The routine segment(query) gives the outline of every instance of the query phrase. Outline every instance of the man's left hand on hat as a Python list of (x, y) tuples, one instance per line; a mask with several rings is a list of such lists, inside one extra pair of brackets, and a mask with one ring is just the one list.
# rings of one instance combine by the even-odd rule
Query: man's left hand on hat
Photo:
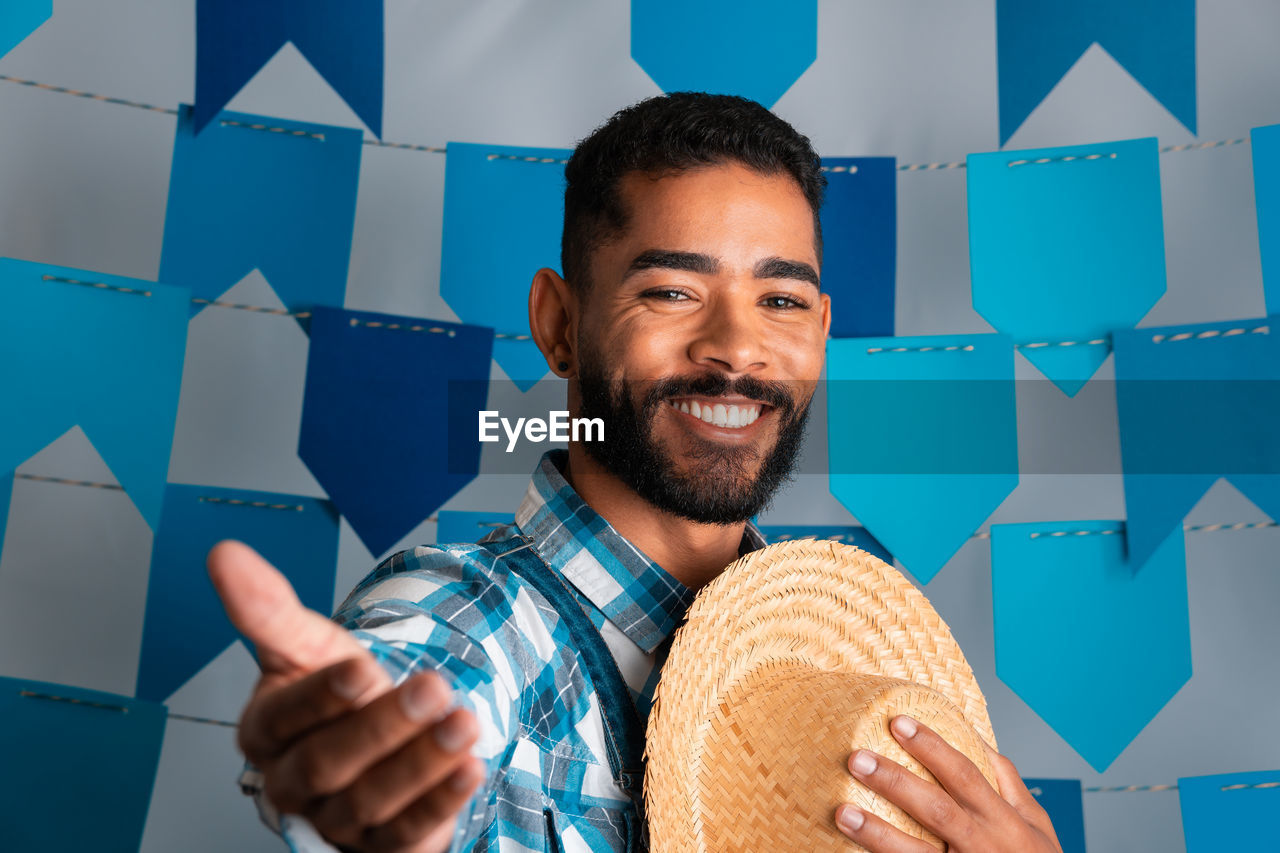
[[(861, 749), (849, 756), (849, 770), (856, 779), (904, 810), (947, 843), (947, 853), (1062, 853), (1048, 815), (1026, 787), (1012, 762), (983, 742), (994, 764), (1000, 791), (993, 788), (973, 762), (928, 727), (900, 714), (889, 726), (899, 744), (935, 776), (939, 784), (931, 783), (884, 756)], [(871, 853), (933, 853), (934, 847), (897, 829), (879, 817), (843, 803), (835, 812), (839, 829)]]

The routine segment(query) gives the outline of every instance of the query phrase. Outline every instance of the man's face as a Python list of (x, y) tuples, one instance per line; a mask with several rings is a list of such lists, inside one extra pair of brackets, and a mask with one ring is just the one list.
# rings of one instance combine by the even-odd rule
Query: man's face
[(758, 513), (789, 473), (799, 447), (810, 400), (822, 368), (829, 317), (829, 297), (820, 293), (812, 211), (795, 180), (785, 173), (767, 176), (733, 162), (654, 179), (636, 172), (622, 178), (621, 191), (630, 218), (624, 233), (592, 253), (592, 275), (578, 329), (580, 415), (605, 418), (605, 442), (586, 442), (586, 449), (609, 470), (657, 507), (694, 521), (719, 524), (737, 523)]

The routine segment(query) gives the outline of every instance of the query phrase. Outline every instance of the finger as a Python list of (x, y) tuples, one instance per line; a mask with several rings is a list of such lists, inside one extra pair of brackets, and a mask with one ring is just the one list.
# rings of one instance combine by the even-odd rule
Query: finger
[(266, 793), (271, 801), (283, 812), (301, 812), (315, 799), (332, 795), (344, 788), (368, 768), (444, 717), (451, 700), (451, 691), (435, 672), (424, 672), (413, 676), (397, 688), (303, 736), (282, 755), (266, 778)]
[(944, 788), (919, 776), (887, 758), (862, 748), (850, 756), (849, 771), (866, 786), (901, 808), (932, 832), (949, 842), (970, 836), (973, 831), (973, 818)]
[(1052, 824), (1047, 812), (1027, 787), (1012, 761), (992, 748), (985, 740), (980, 738), (995, 770), (1001, 796), (1014, 807), (1024, 819), (1043, 830), (1052, 831)]
[(900, 745), (930, 771), (942, 786), (961, 807), (971, 814), (987, 819), (995, 818), (1010, 807), (972, 761), (930, 728), (905, 715), (897, 715), (891, 722), (890, 728)]
[(409, 845), (421, 844), (423, 849), (447, 849), (458, 815), (485, 777), (485, 767), (482, 761), (470, 756), (456, 770), (439, 785), (419, 797), (393, 819), (365, 833), (367, 849), (376, 853), (383, 851), (397, 851)]
[(303, 606), (287, 579), (249, 546), (233, 540), (224, 540), (213, 547), (206, 558), (209, 576), (233, 625), (255, 646), (263, 671), (293, 674), (310, 671), (362, 653), (365, 649), (350, 633), (323, 616)]
[(872, 853), (936, 853), (936, 848), (923, 840), (908, 835), (875, 815), (857, 808), (849, 804), (843, 804), (836, 810), (836, 823), (841, 832)]
[[(345, 841), (341, 833), (353, 833), (350, 841), (357, 842), (364, 829), (382, 825), (390, 821), (472, 759), (467, 750), (480, 734), (473, 716), (467, 711), (457, 709), (436, 726), (418, 735), (364, 772), (348, 786), (336, 794), (322, 801), (306, 815), (324, 835)], [(442, 745), (437, 729), (451, 726), (456, 730), (447, 740), (449, 749)]]
[(315, 727), (357, 707), (359, 700), (379, 685), (390, 687), (390, 678), (379, 664), (367, 652), (361, 655), (344, 660), (295, 680), (286, 680), (278, 676), (267, 676), (262, 682), (242, 714), (238, 731), (238, 743), (246, 758), (260, 766), (276, 758), (295, 740)]

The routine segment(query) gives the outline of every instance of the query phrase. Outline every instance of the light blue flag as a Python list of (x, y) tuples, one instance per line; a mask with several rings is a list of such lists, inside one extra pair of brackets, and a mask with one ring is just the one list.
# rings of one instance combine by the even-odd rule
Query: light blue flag
[(1091, 145), (969, 155), (967, 159), (971, 281), (973, 306), (996, 329), (1011, 336), (1023, 355), (1070, 397), (1085, 385), (1109, 354), (1107, 336), (1113, 329), (1132, 328), (1164, 294), (1166, 283), (1157, 139), (1148, 138)]
[(694, 91), (740, 95), (771, 108), (817, 58), (817, 0), (631, 0), (631, 57), (665, 92)]
[(1024, 778), (1023, 781), (1037, 802), (1048, 814), (1063, 853), (1086, 853), (1081, 781), (1077, 779)]
[(0, 800), (3, 804), (4, 850), (49, 853), (78, 853), (87, 849), (106, 851), (138, 851), (148, 812), (167, 719), (167, 710), (163, 705), (108, 693), (42, 682), (0, 677), (0, 752), (4, 757), (5, 772), (0, 775)]
[(522, 391), (528, 390), (547, 373), (547, 362), (529, 337), (528, 298), (531, 279), (540, 267), (559, 269), (561, 232), (563, 223), (564, 162), (572, 152), (562, 149), (530, 148), (451, 142), (447, 145), (440, 286), (442, 297), (464, 323), (493, 327), (497, 333), (493, 349), (494, 359)]
[(1269, 315), (1280, 314), (1280, 124), (1252, 129), (1251, 136), (1255, 196), (1266, 310)]
[(1135, 573), (1126, 560), (1121, 524), (1107, 521), (1054, 521), (1025, 524), (992, 524), (991, 553), (995, 655), (998, 676), (1099, 773), (1104, 771), (1192, 675), (1184, 542), (1181, 528), (1169, 534), (1141, 573)]
[(51, 17), (53, 9), (53, 0), (6, 0), (0, 7), (0, 57), (4, 56)]
[(1276, 815), (1280, 813), (1280, 770), (1270, 770), (1178, 778), (1178, 789), (1184, 837), (1187, 853), (1217, 853), (1221, 851), (1274, 850), (1277, 840)]
[(10, 471), (72, 427), (78, 424), (153, 530), (159, 523), (182, 376), (190, 295), (186, 288), (87, 271), (0, 258), (0, 365), (0, 396), (8, 410), (22, 415), (0, 419), (0, 471)]
[(996, 0), (996, 16), (1000, 141), (1002, 147), (1091, 45), (1098, 43), (1141, 85), (1194, 134), (1197, 128), (1195, 25), (1195, 0), (1076, 0), (1068, 5), (1056, 0)]
[(378, 137), (381, 133), (384, 53), (384, 0), (198, 0), (196, 10), (196, 129), (198, 133), (287, 42), (292, 42), (306, 59)]
[[(317, 305), (341, 307), (344, 302), (362, 144), (361, 131), (225, 111), (199, 137), (194, 136), (191, 107), (182, 105), (176, 134), (159, 279), (189, 286), (197, 299), (215, 300), (257, 268), (290, 311), (303, 311)], [(193, 315), (205, 306), (197, 302), (190, 307)]]
[(769, 525), (757, 527), (769, 543), (803, 539), (830, 540), (855, 546), (874, 555), (887, 563), (892, 563), (893, 557), (885, 547), (863, 527), (856, 525)]
[(1137, 570), (1221, 475), (1271, 517), (1280, 520), (1280, 355), (1280, 330), (1272, 318), (1135, 329), (1115, 334), (1117, 414), (1124, 479), (1128, 560)]
[(828, 340), (827, 383), (830, 492), (922, 583), (928, 583), (1018, 483), (1018, 466), (1013, 351), (1009, 337), (1001, 335), (967, 335)]
[(492, 532), (496, 527), (514, 523), (514, 514), (508, 513), (457, 511), (439, 511), (437, 515), (436, 543), (441, 544), (473, 543)]
[(822, 159), (828, 182), (821, 218), (823, 236), (822, 287), (832, 297), (831, 337), (893, 336), (895, 330), (896, 212), (896, 159), (891, 157), (829, 158)]
[(139, 698), (163, 702), (233, 642), (238, 634), (227, 618), (207, 574), (205, 557), (212, 546), (223, 539), (237, 539), (251, 546), (288, 578), (305, 607), (327, 615), (332, 610), (339, 525), (337, 510), (327, 500), (264, 492), (170, 484), (166, 491), (163, 517), (153, 545), (136, 692)]

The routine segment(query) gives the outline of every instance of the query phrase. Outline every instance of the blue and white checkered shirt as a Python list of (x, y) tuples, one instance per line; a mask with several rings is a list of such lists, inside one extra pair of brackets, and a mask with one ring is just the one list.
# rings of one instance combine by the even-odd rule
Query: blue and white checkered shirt
[[(623, 851), (627, 834), (623, 816), (631, 801), (613, 779), (607, 757), (600, 705), (589, 678), (584, 676), (562, 620), (545, 598), (478, 543), (415, 548), (386, 558), (352, 592), (332, 618), (356, 634), (399, 683), (415, 672), (432, 667), (455, 685), (457, 702), (476, 714), (482, 733), (473, 751), (487, 763), (486, 781), (460, 817), (453, 851), (544, 851), (548, 833), (556, 834), (559, 851)], [(607, 644), (630, 691), (642, 721), (647, 719), (667, 643), (692, 601), (694, 593), (637, 549), (579, 497), (560, 472), (567, 454), (560, 449), (543, 455), (511, 525), (497, 529), (480, 542), (499, 541), (523, 532), (544, 562), (563, 577)], [(333, 850), (302, 817), (276, 815), (258, 791), (257, 798), (264, 819), (300, 853)], [(759, 530), (748, 523), (739, 551), (741, 555), (765, 545)], [(240, 781), (250, 791), (260, 788), (260, 776), (250, 768)]]

